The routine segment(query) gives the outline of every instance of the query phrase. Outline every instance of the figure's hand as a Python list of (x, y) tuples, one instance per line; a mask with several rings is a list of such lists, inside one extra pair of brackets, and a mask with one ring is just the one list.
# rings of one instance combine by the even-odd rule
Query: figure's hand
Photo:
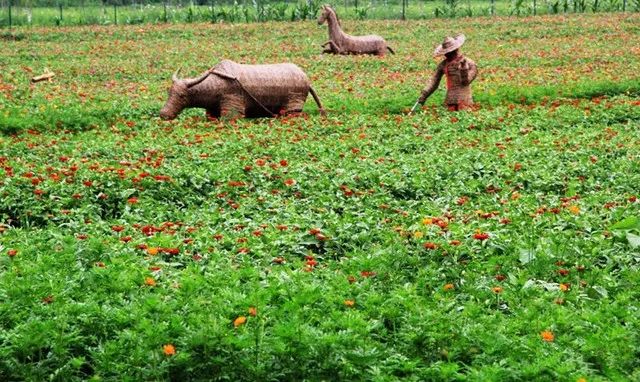
[(463, 70), (469, 70), (469, 64), (467, 60), (465, 59), (463, 59), (460, 64), (460, 69)]

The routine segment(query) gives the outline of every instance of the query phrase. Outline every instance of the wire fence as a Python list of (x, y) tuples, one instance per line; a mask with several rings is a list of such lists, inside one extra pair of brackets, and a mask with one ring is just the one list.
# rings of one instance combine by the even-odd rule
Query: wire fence
[[(139, 1), (130, 0), (0, 0), (0, 28), (18, 26), (138, 24), (146, 23), (239, 22), (290, 21), (313, 19), (323, 1), (318, 0), (198, 0), (194, 1), (180, 0)], [(544, 14), (614, 12), (640, 12), (640, 0), (413, 0), (339, 0), (333, 4), (343, 18), (358, 19), (415, 19), (507, 15), (523, 16)]]

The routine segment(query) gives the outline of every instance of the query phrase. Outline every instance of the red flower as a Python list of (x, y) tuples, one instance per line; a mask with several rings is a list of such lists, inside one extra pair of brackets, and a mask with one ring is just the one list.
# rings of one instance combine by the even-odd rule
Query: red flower
[(297, 183), (295, 179), (289, 178), (285, 180), (284, 183), (287, 186), (292, 186), (296, 184)]
[(283, 167), (289, 166), (288, 165), (288, 164), (287, 160), (284, 160), (284, 159), (280, 161), (280, 165)]
[(429, 250), (433, 250), (437, 249), (438, 245), (432, 242), (427, 242), (423, 244), (424, 248)]
[(115, 225), (111, 227), (114, 232), (120, 232), (124, 230), (124, 227), (119, 225)]
[(134, 204), (138, 203), (138, 198), (136, 197), (132, 197), (127, 200), (127, 202), (130, 204)]
[(461, 244), (462, 243), (458, 240), (452, 240), (448, 243), (453, 246), (457, 246)]
[(569, 274), (569, 270), (565, 269), (559, 269), (558, 272), (561, 276), (567, 276)]
[(15, 257), (17, 254), (17, 250), (15, 249), (11, 249), (7, 251), (7, 255), (10, 257)]
[(487, 233), (486, 233), (478, 231), (473, 236), (474, 239), (482, 241), (486, 240), (491, 236)]
[(376, 272), (370, 271), (361, 271), (361, 276), (365, 278), (372, 277), (376, 276)]
[(91, 187), (93, 184), (93, 182), (88, 180), (84, 181), (83, 180), (83, 185), (87, 187)]

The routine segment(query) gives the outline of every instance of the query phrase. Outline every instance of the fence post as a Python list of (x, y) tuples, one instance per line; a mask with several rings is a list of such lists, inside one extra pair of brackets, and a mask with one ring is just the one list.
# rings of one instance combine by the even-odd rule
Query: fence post
[(406, 20), (406, 6), (408, 2), (408, 0), (402, 0), (402, 20)]
[(114, 25), (117, 25), (118, 24), (117, 19), (117, 5), (115, 2), (113, 6), (114, 8)]
[(491, 0), (491, 8), (490, 12), (492, 16), (495, 15), (495, 0)]
[(211, 5), (211, 22), (214, 23), (215, 23), (216, 19), (215, 12), (215, 4), (214, 0), (212, 0), (210, 1)]
[(535, 16), (537, 14), (536, 9), (536, 0), (533, 0), (533, 15)]
[(626, 6), (627, 0), (623, 0), (623, 4), (622, 11), (625, 12), (626, 12)]
[(8, 2), (9, 10), (8, 16), (9, 26), (10, 30), (12, 26), (12, 0), (9, 0)]
[(167, 4), (165, 0), (163, 3), (163, 7), (164, 11), (163, 18), (164, 23), (167, 23), (168, 20), (167, 15)]
[(63, 14), (62, 5), (61, 3), (58, 3), (59, 13), (59, 18), (61, 24), (63, 19)]

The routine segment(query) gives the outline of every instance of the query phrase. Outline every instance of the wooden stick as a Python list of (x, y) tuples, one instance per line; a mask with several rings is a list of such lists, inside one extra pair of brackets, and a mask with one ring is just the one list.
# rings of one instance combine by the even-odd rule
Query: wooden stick
[(35, 83), (46, 80), (49, 80), (55, 76), (55, 73), (46, 71), (44, 74), (37, 76), (33, 77), (31, 80), (32, 83)]

